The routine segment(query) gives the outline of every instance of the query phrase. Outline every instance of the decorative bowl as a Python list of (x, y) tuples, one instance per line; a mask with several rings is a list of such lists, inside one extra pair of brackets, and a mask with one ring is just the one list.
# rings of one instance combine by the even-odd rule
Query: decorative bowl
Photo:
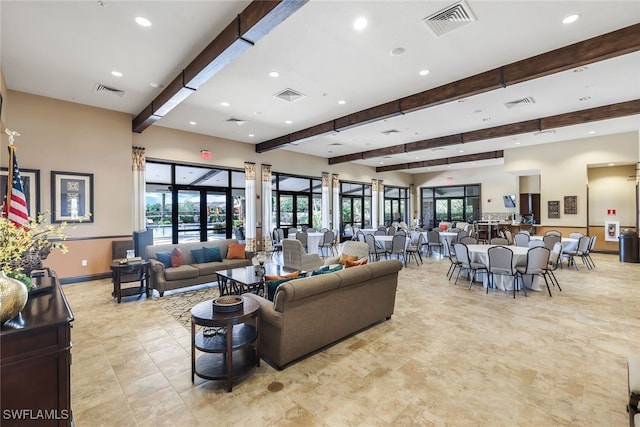
[(243, 305), (243, 298), (239, 296), (224, 296), (213, 299), (213, 309), (214, 313), (230, 313), (242, 309)]

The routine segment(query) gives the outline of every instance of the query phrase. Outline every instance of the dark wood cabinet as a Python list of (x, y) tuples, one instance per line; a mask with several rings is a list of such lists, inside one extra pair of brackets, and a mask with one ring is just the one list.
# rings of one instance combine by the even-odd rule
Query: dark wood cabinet
[(41, 287), (51, 284), (50, 289), (35, 295), (30, 295), (27, 304), (20, 314), (3, 325), (0, 330), (0, 423), (3, 427), (16, 426), (72, 426), (70, 377), (71, 361), (71, 336), (70, 332), (73, 315), (60, 285), (55, 277), (41, 277), (36, 279)]

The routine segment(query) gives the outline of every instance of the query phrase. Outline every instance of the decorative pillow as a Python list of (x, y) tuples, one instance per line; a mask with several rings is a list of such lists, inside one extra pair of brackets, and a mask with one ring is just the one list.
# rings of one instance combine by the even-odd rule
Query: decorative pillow
[(174, 267), (178, 267), (183, 265), (184, 259), (182, 251), (179, 247), (175, 247), (171, 253), (171, 266)]
[(191, 250), (191, 253), (195, 263), (204, 263), (204, 248), (200, 249)]
[(165, 268), (169, 268), (172, 266), (171, 259), (171, 253), (167, 252), (157, 252), (156, 255), (157, 260), (161, 262), (164, 266)]
[(273, 301), (277, 289), (281, 284), (289, 281), (295, 279), (293, 278), (285, 278), (283, 279), (266, 281), (267, 293), (267, 298), (269, 301)]
[(311, 276), (320, 275), (325, 273), (328, 272), (329, 268), (329, 266), (325, 266), (316, 270), (312, 271)]
[(269, 281), (270, 280), (290, 279), (299, 277), (299, 271), (297, 271), (292, 273), (278, 276), (279, 275), (265, 275), (265, 280)]
[(349, 268), (350, 267), (363, 265), (367, 264), (368, 259), (364, 258), (358, 261), (351, 261), (347, 260), (345, 263), (345, 268)]
[(338, 263), (344, 265), (347, 260), (351, 261), (355, 261), (357, 260), (357, 256), (355, 255), (349, 255), (342, 253), (338, 262)]
[(240, 244), (230, 243), (228, 246), (228, 250), (226, 258), (229, 259), (245, 259), (246, 255), (245, 254), (245, 244)]
[(220, 249), (219, 247), (203, 247), (204, 261), (202, 262), (222, 262), (222, 258), (221, 254)]
[(342, 264), (339, 264), (335, 267), (331, 268), (322, 274), (324, 274), (336, 272), (344, 268)]

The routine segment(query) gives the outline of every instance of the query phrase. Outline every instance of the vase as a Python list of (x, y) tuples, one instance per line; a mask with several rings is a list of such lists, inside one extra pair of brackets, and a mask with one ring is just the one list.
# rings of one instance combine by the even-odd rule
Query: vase
[(26, 305), (28, 297), (28, 291), (25, 284), (15, 279), (6, 276), (5, 271), (0, 271), (0, 323), (3, 324), (7, 321), (15, 317)]

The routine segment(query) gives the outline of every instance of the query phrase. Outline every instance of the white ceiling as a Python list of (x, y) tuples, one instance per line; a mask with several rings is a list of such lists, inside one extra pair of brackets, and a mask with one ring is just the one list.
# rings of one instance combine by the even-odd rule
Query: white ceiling
[[(466, 0), (478, 20), (437, 38), (421, 20), (456, 1), (310, 1), (226, 67), (154, 125), (210, 135), (255, 144), (447, 83), (640, 22), (640, 1), (500, 1)], [(137, 115), (161, 92), (150, 83), (169, 84), (222, 29), (251, 2), (247, 1), (0, 1), (2, 67), (7, 88)], [(584, 72), (567, 71), (454, 102), (301, 142), (283, 149), (327, 158), (626, 101), (640, 98), (640, 51), (587, 66)], [(640, 130), (639, 115), (562, 128), (542, 135), (529, 134), (474, 143), (442, 150), (427, 150), (356, 162), (365, 165), (380, 166), (484, 152), (585, 137)], [(272, 96), (288, 87), (306, 96), (291, 104)], [(123, 97), (93, 90), (98, 83), (127, 92)], [(508, 109), (504, 103), (531, 96), (536, 103)], [(362, 15), (369, 24), (361, 33), (353, 29), (353, 21)], [(145, 29), (134, 22), (135, 16), (146, 16), (154, 25)], [(580, 14), (580, 20), (568, 26), (560, 22), (569, 14)], [(501, 159), (477, 162), (476, 166), (501, 163)], [(406, 53), (394, 57), (389, 52), (402, 47)], [(226, 122), (231, 118), (247, 121), (242, 125)], [(112, 69), (123, 73), (122, 77), (111, 76)], [(425, 168), (406, 170), (411, 173), (425, 172)], [(417, 75), (423, 68), (431, 72), (426, 76)], [(280, 72), (277, 78), (268, 77), (271, 71)], [(388, 136), (381, 132), (390, 130), (399, 131)], [(468, 162), (453, 167), (471, 167)]]

